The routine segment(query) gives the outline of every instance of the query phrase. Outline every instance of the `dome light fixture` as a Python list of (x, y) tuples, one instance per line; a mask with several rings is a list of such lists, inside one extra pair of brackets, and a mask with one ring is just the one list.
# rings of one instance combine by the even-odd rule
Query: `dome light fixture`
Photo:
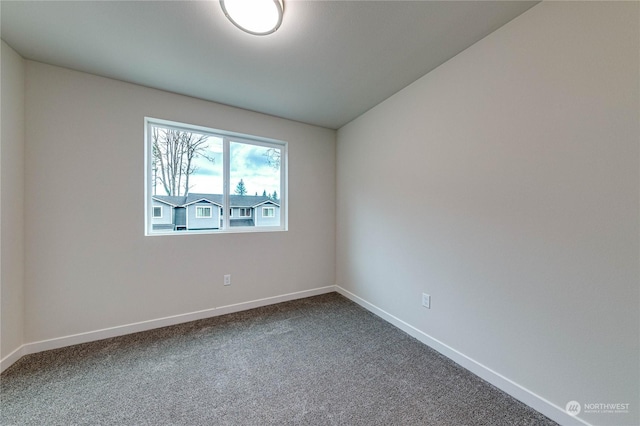
[(282, 22), (284, 6), (282, 0), (220, 0), (220, 4), (225, 15), (235, 26), (248, 33), (254, 35), (267, 35), (276, 31), (280, 26)]

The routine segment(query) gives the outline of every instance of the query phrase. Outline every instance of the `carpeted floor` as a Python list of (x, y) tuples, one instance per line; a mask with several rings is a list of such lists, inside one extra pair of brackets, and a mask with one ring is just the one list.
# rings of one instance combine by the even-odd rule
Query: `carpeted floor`
[(475, 376), (406, 334), (336, 293), (333, 293), (253, 310), (26, 356), (0, 375), (0, 424), (5, 425), (451, 425), (556, 425), (552, 421)]

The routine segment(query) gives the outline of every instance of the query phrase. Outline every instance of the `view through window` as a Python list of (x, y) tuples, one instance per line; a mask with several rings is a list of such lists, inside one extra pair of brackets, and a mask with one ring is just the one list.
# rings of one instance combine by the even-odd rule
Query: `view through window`
[(147, 234), (164, 234), (200, 232), (284, 230), (286, 225), (286, 143), (179, 123), (146, 118), (146, 136), (147, 192), (145, 213)]

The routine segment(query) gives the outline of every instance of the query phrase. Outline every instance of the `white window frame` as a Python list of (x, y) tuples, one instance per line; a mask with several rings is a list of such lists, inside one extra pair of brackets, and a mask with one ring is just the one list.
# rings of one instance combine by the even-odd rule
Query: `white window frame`
[[(213, 207), (211, 206), (199, 205), (195, 205), (195, 218), (199, 219), (212, 218), (213, 216)], [(208, 209), (209, 213), (209, 215), (199, 215), (198, 213), (199, 209)]]
[[(251, 212), (251, 208), (243, 207), (245, 208), (239, 208), (239, 217), (243, 218), (252, 217)], [(250, 214), (246, 214), (247, 212)], [(245, 214), (243, 214), (244, 211)]]
[[(164, 208), (161, 206), (152, 206), (152, 218), (155, 219), (161, 219), (163, 218), (163, 214)], [(160, 215), (158, 216), (155, 215), (155, 209), (160, 209)]]
[[(263, 207), (262, 210), (262, 217), (265, 218), (275, 218), (275, 207), (271, 206), (272, 207)], [(267, 215), (265, 212), (267, 211), (271, 211), (272, 213), (271, 215)]]
[[(275, 232), (288, 230), (288, 142), (200, 126), (149, 117), (144, 117), (144, 123), (145, 171), (144, 175), (145, 183), (145, 235), (149, 236), (158, 235), (181, 235), (258, 232)], [(151, 130), (152, 126), (156, 126), (194, 132), (220, 138), (223, 140), (223, 209), (230, 209), (230, 215), (222, 215), (222, 228), (213, 230), (190, 230), (178, 232), (152, 229), (153, 215), (152, 188), (152, 153)], [(230, 142), (247, 144), (277, 149), (281, 151), (279, 199), (280, 203), (280, 224), (276, 226), (250, 226), (230, 227), (230, 221), (232, 216), (230, 202), (231, 187), (230, 182)]]

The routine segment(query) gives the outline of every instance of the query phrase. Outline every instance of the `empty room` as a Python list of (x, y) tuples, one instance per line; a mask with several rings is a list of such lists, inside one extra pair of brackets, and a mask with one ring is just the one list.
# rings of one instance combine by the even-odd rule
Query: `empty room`
[(113, 1), (1, 1), (0, 6), (1, 63), (0, 228), (0, 424), (14, 425), (640, 425), (640, 1), (331, 1), (307, 0)]

